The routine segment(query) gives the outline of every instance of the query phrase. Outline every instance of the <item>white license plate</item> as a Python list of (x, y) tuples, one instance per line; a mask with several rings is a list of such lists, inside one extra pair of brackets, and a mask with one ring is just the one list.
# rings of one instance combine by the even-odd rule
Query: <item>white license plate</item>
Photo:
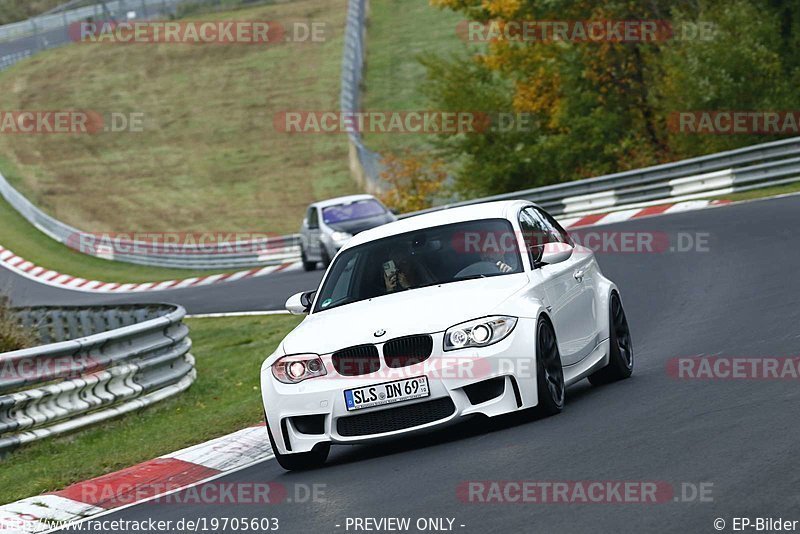
[(390, 404), (429, 396), (430, 392), (427, 377), (422, 376), (348, 390), (344, 391), (346, 406), (349, 411)]

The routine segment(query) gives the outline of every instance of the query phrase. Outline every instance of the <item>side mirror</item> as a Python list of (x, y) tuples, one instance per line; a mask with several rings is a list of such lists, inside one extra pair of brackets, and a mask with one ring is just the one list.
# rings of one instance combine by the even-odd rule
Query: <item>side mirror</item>
[(574, 250), (573, 246), (566, 243), (556, 242), (551, 242), (543, 245), (537, 245), (530, 247), (531, 257), (533, 262), (534, 268), (538, 268), (542, 266), (556, 264), (565, 261), (570, 258)]
[(307, 314), (310, 310), (316, 291), (306, 291), (291, 296), (285, 303), (285, 309), (294, 315), (300, 315)]
[(400, 213), (398, 209), (392, 208), (389, 210), (393, 215), (397, 216), (401, 214)]

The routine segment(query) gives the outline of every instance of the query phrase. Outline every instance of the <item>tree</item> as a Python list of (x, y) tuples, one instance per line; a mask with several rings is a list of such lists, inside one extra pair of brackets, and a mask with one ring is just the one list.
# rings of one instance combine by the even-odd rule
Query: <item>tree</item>
[(447, 175), (442, 162), (426, 157), (415, 155), (408, 151), (401, 155), (388, 155), (384, 157), (383, 162), (385, 168), (380, 177), (390, 186), (389, 190), (379, 196), (382, 202), (391, 208), (400, 212), (409, 212), (421, 210), (431, 207), (434, 199), (442, 191)]
[[(696, 110), (797, 110), (798, 98), (795, 88), (800, 80), (800, 6), (789, 0), (716, 2), (712, 0), (647, 1), (612, 0), (430, 0), (433, 5), (462, 12), (467, 19), (487, 23), (500, 29), (482, 50), (466, 58), (426, 58), (429, 99), (439, 109), (531, 114), (535, 127), (521, 131), (491, 131), (475, 136), (458, 136), (440, 140), (453, 163), (456, 189), (463, 195), (487, 195), (630, 169), (773, 139), (764, 135), (693, 135), (669, 130), (669, 121), (674, 112)], [(522, 40), (507, 36), (517, 22), (566, 21), (631, 21), (659, 21), (660, 28), (672, 28), (673, 34), (661, 31), (655, 41), (622, 42), (611, 40)], [(714, 34), (688, 32), (710, 21)]]

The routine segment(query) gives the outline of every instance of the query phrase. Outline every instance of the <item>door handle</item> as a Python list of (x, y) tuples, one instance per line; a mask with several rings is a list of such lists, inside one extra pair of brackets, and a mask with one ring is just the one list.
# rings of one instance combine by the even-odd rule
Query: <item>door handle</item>
[(582, 282), (584, 275), (584, 271), (582, 270), (576, 270), (573, 274), (573, 276), (578, 282)]

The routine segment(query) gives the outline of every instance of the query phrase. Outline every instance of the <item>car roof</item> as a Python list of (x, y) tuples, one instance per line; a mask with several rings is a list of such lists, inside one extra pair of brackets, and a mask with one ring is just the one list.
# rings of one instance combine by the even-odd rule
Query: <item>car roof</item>
[(515, 217), (516, 211), (522, 207), (536, 205), (529, 201), (523, 200), (511, 200), (509, 201), (496, 201), (443, 209), (409, 217), (358, 233), (346, 243), (343, 249), (350, 248), (368, 242), (398, 234), (464, 221), (498, 218), (507, 219)]
[(367, 194), (359, 194), (355, 195), (351, 195), (338, 197), (324, 200), (313, 203), (308, 207), (312, 206), (321, 208), (364, 200), (370, 200), (368, 199), (377, 200), (374, 196)]

